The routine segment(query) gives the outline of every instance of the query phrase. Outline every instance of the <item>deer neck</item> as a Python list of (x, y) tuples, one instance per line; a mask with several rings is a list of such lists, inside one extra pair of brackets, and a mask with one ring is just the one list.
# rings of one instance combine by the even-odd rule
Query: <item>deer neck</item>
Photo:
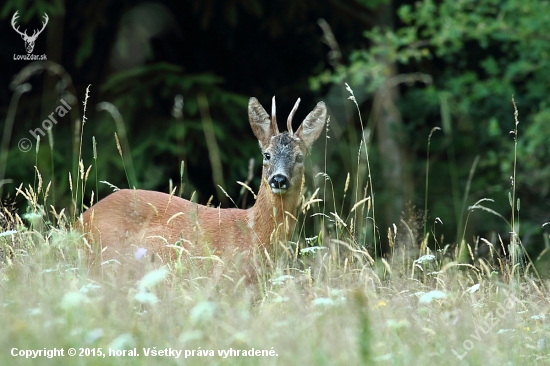
[[(258, 244), (262, 246), (269, 246), (274, 245), (279, 241), (285, 242), (289, 239), (296, 224), (295, 219), (297, 206), (300, 198), (303, 185), (303, 176), (301, 182), (293, 189), (282, 195), (273, 193), (264, 179), (262, 182), (254, 206), (250, 208), (248, 216)], [(285, 213), (289, 212), (292, 216)]]

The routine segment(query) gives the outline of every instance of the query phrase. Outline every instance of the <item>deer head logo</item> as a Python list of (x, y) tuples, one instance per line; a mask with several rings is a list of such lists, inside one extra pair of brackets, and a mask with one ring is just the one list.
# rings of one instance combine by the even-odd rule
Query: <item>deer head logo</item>
[(45, 12), (44, 16), (45, 22), (42, 23), (43, 27), (39, 31), (35, 30), (31, 36), (27, 35), (26, 30), (23, 32), (19, 31), (19, 25), (16, 29), (16, 20), (18, 16), (18, 10), (12, 17), (11, 23), (12, 27), (17, 33), (21, 35), (25, 43), (25, 46), (27, 53), (31, 54), (34, 48), (35, 42), (38, 36), (45, 28), (48, 23), (49, 18)]

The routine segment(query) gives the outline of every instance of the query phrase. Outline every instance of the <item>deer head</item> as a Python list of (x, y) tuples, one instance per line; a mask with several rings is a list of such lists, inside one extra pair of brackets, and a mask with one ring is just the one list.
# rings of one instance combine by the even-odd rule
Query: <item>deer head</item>
[(28, 36), (26, 33), (26, 29), (24, 32), (19, 31), (19, 25), (16, 29), (16, 20), (18, 16), (18, 10), (12, 17), (11, 23), (12, 27), (17, 33), (21, 35), (25, 43), (26, 52), (31, 54), (34, 48), (35, 42), (38, 36), (45, 28), (48, 23), (49, 18), (45, 12), (44, 16), (45, 22), (42, 23), (44, 27), (38, 31), (34, 29), (32, 36)]
[(325, 104), (321, 102), (310, 112), (294, 134), (292, 127), (292, 119), (301, 100), (298, 99), (287, 120), (287, 132), (279, 133), (276, 121), (276, 113), (275, 100), (273, 96), (272, 107), (272, 117), (270, 117), (255, 97), (249, 100), (249, 118), (252, 129), (259, 142), (263, 155), (263, 174), (262, 178), (268, 185), (272, 193), (285, 196), (291, 192), (299, 193), (302, 188), (304, 173), (304, 166), (303, 162), (313, 143), (321, 134), (327, 115)]

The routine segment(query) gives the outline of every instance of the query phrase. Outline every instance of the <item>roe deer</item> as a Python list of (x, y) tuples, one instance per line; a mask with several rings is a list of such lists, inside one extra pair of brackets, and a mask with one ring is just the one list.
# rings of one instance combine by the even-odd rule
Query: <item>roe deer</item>
[(304, 183), (304, 158), (314, 142), (322, 132), (327, 114), (325, 104), (321, 102), (309, 113), (297, 131), (293, 132), (291, 122), (300, 102), (299, 98), (287, 119), (288, 132), (279, 133), (275, 113), (275, 98), (273, 97), (271, 119), (256, 98), (251, 98), (248, 107), (249, 121), (254, 134), (257, 138), (263, 155), (263, 167), (261, 183), (255, 204), (249, 209), (224, 209), (203, 206), (169, 194), (153, 191), (130, 189), (116, 191), (88, 209), (83, 215), (84, 230), (92, 241), (101, 245), (103, 259), (109, 258), (134, 257), (137, 248), (145, 248), (149, 254), (158, 254), (175, 258), (175, 250), (169, 246), (179, 242), (185, 249), (194, 254), (203, 254), (206, 248), (215, 254), (235, 251), (248, 255), (255, 249), (273, 254), (273, 245), (278, 244), (278, 240), (287, 241), (295, 225), (290, 215), (285, 215), (285, 210), (295, 216)]

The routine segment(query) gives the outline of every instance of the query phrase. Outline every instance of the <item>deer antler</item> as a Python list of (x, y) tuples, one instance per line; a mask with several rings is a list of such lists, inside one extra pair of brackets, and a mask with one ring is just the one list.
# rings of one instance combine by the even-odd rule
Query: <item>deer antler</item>
[(298, 98), (292, 110), (291, 111), (287, 120), (287, 128), (288, 132), (292, 135), (294, 134), (292, 127), (292, 120), (297, 110), (301, 100), (302, 99)]
[(18, 11), (16, 11), (13, 16), (11, 22), (12, 28), (25, 39), (28, 40), (35, 40), (38, 36), (45, 28), (48, 23), (49, 19), (48, 15), (45, 13), (44, 17), (46, 22), (42, 22), (43, 26), (39, 31), (35, 30), (33, 32), (32, 36), (28, 36), (26, 32), (26, 30), (23, 32), (19, 31), (19, 26), (16, 27), (16, 21), (19, 15), (18, 16)]
[(275, 96), (273, 96), (272, 101), (272, 128), (275, 134), (278, 134), (279, 132), (276, 120), (276, 107)]
[(18, 11), (16, 11), (12, 18), (11, 23), (13, 29), (19, 34), (24, 37), (28, 37), (27, 33), (26, 35), (26, 30), (23, 32), (19, 31), (19, 27), (18, 25), (16, 29), (16, 20), (18, 16)]
[(32, 36), (30, 38), (36, 39), (41, 32), (42, 34), (42, 32), (45, 28), (48, 23), (49, 19), (48, 15), (45, 12), (44, 19), (45, 17), (45, 22), (42, 22), (43, 26), (41, 30), (39, 30), (36, 34), (36, 30), (34, 31)]

